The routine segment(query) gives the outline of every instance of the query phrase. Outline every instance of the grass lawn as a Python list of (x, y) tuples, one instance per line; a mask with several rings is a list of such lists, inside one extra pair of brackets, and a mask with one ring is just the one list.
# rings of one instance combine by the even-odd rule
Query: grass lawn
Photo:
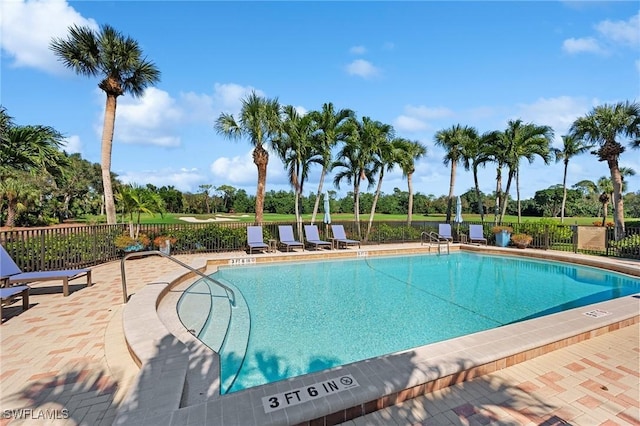
[[(231, 219), (236, 222), (245, 222), (250, 223), (254, 222), (254, 214), (229, 214), (209, 215), (203, 214), (202, 215), (165, 213), (162, 217), (158, 214), (154, 215), (144, 214), (141, 217), (141, 223), (164, 223), (169, 224), (186, 222), (179, 219), (179, 217), (194, 217), (197, 219), (204, 220), (217, 217), (222, 218)], [(588, 217), (571, 217), (565, 219), (564, 224), (571, 225), (591, 225), (595, 222), (601, 222), (602, 218)], [(264, 222), (288, 222), (290, 223), (295, 221), (295, 215), (265, 213), (264, 216)], [(412, 219), (416, 222), (426, 221), (435, 222), (444, 222), (446, 215), (442, 214), (424, 215), (414, 214)], [(406, 221), (406, 215), (375, 214), (374, 221)], [(333, 221), (338, 222), (346, 222), (353, 221), (353, 213), (336, 213), (331, 215)], [(468, 222), (480, 222), (480, 215), (476, 214), (464, 214), (463, 219)], [(537, 222), (542, 218), (536, 217), (522, 217), (522, 222)], [(517, 223), (517, 216), (506, 215), (505, 220), (506, 223)], [(311, 220), (311, 214), (305, 214), (302, 221), (308, 224)], [(493, 215), (485, 215), (485, 223), (493, 223)], [(316, 222), (321, 222), (323, 218), (323, 213), (319, 213), (316, 217)], [(368, 214), (361, 214), (361, 221), (368, 221)], [(638, 221), (631, 218), (625, 218), (626, 223)], [(555, 221), (560, 225), (560, 219), (556, 217)], [(613, 217), (606, 220), (613, 223)], [(119, 215), (118, 220), (122, 220)]]

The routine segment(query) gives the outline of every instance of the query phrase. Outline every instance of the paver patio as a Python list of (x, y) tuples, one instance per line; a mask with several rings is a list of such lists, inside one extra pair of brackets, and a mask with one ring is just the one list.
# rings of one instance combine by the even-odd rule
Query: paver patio
[[(131, 359), (123, 337), (121, 316), (123, 304), (119, 261), (92, 267), (94, 286), (86, 288), (81, 279), (71, 282), (72, 295), (63, 298), (61, 287), (49, 282), (33, 285), (29, 310), (23, 312), (19, 301), (5, 310), (6, 319), (0, 329), (0, 424), (106, 425), (112, 423), (118, 405), (139, 369)], [(587, 425), (639, 425), (640, 330), (637, 324), (571, 346), (480, 378), (350, 421), (348, 425), (426, 424), (437, 425), (497, 424), (502, 425), (564, 424)], [(159, 276), (175, 269), (176, 265), (165, 259), (150, 257), (126, 262), (129, 295)], [(181, 255), (176, 257), (187, 263), (202, 255)]]

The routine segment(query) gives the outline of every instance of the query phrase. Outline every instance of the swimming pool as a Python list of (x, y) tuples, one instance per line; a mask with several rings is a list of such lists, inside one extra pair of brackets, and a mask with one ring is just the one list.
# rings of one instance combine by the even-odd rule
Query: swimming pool
[[(240, 307), (234, 310), (225, 342), (220, 346), (223, 392), (231, 392), (250, 387), (451, 338), (638, 292), (640, 280), (591, 268), (551, 262), (453, 252), (450, 256), (419, 255), (237, 267), (220, 268), (214, 278), (236, 287)], [(198, 336), (213, 348), (206, 338), (217, 325), (215, 308), (213, 313), (201, 312), (201, 317), (210, 317), (209, 321), (203, 320)], [(178, 310), (194, 314), (193, 303), (181, 300)], [(183, 296), (206, 293), (201, 282)]]

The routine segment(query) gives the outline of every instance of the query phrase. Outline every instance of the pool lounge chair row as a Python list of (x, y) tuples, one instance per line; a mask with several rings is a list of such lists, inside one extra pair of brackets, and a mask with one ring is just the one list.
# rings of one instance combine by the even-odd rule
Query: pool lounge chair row
[[(274, 240), (269, 240), (270, 244), (265, 243), (261, 226), (247, 226), (247, 242), (249, 255), (256, 251), (261, 252), (275, 250), (276, 247), (271, 243), (276, 244), (282, 249), (288, 252), (296, 248), (305, 248), (305, 244), (295, 239), (292, 225), (279, 225), (278, 230), (280, 239), (278, 241)], [(333, 236), (332, 242), (321, 240), (318, 229), (316, 225), (305, 225), (304, 230), (306, 246), (316, 249), (325, 247), (330, 249), (337, 248), (346, 248), (353, 245), (360, 247), (360, 241), (347, 238), (343, 225), (331, 225)]]
[[(480, 243), (487, 244), (487, 240), (483, 234), (483, 226), (479, 225), (469, 224), (469, 234), (468, 239), (470, 243)], [(452, 228), (450, 224), (439, 224), (438, 233), (438, 238), (443, 241), (453, 242)]]

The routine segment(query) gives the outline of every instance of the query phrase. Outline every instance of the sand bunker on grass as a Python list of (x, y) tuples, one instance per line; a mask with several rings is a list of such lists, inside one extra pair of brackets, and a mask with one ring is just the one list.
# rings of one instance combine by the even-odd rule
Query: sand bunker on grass
[(250, 215), (243, 215), (239, 216), (234, 216), (230, 217), (226, 216), (217, 216), (214, 218), (200, 219), (193, 217), (179, 217), (178, 219), (186, 222), (195, 223), (219, 222), (228, 221), (238, 221), (242, 217), (247, 217)]

